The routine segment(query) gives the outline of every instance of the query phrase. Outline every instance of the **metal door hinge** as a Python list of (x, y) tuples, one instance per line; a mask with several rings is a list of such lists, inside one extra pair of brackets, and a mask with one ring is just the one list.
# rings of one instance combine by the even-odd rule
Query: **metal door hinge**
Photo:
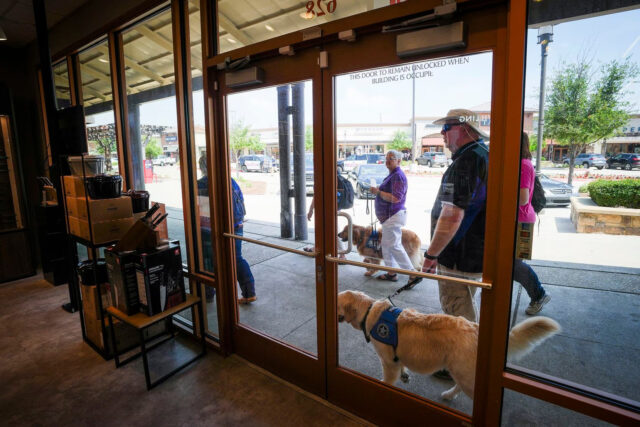
[(324, 282), (324, 274), (323, 269), (321, 265), (317, 265), (316, 268), (316, 281), (319, 282)]
[(338, 36), (340, 40), (350, 42), (352, 42), (356, 40), (356, 34), (354, 30), (352, 29), (351, 29), (339, 32)]
[(279, 48), (279, 54), (288, 56), (292, 56), (296, 53), (295, 52), (293, 47), (289, 45), (282, 47)]
[(328, 67), (328, 52), (326, 51), (321, 51), (319, 54), (318, 60), (318, 64), (321, 69), (329, 68)]

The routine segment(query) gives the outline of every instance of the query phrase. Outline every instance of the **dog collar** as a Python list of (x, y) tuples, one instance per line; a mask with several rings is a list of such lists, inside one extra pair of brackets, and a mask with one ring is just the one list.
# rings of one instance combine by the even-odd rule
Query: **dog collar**
[(370, 338), (367, 334), (366, 329), (366, 321), (369, 313), (372, 307), (373, 303), (367, 308), (366, 314), (360, 324), (361, 329), (363, 332), (366, 342), (368, 343), (370, 342)]

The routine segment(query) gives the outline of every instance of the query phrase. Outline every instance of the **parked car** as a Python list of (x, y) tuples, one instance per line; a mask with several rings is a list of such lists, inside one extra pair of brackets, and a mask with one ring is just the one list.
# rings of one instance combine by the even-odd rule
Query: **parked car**
[(344, 159), (337, 162), (337, 171), (341, 174), (347, 172), (353, 171), (358, 165), (365, 164), (385, 164), (385, 155), (378, 153), (371, 153), (367, 154), (363, 154), (351, 155)]
[(388, 174), (388, 170), (385, 165), (377, 164), (366, 164), (364, 165), (360, 165), (353, 171), (349, 172), (349, 177), (355, 184), (355, 194), (357, 198), (375, 198), (375, 196), (369, 191), (372, 181), (375, 181), (375, 186), (379, 186)]
[(444, 153), (440, 152), (424, 152), (422, 155), (416, 158), (416, 162), (420, 165), (425, 165), (429, 167), (437, 166), (444, 167), (448, 165), (447, 159)]
[[(606, 166), (606, 161), (605, 157), (601, 154), (589, 153), (581, 153), (576, 156), (574, 163), (574, 165), (578, 166), (582, 166), (586, 168), (595, 167), (598, 169), (603, 169), (604, 166)], [(563, 164), (569, 165), (569, 157), (565, 156), (563, 159)]]
[(272, 172), (274, 169), (272, 158), (271, 156), (259, 155), (247, 155), (243, 156), (240, 156), (238, 160), (238, 165), (243, 172), (255, 171), (258, 172)]
[(606, 169), (614, 169), (621, 168), (627, 170), (631, 170), (634, 168), (640, 168), (640, 154), (632, 153), (620, 153), (606, 160)]
[(159, 166), (172, 165), (176, 164), (176, 159), (172, 157), (168, 156), (159, 156), (151, 161), (154, 166)]
[[(306, 192), (308, 195), (312, 195), (314, 191), (314, 172), (313, 157), (313, 153), (305, 153), (305, 182)], [(293, 188), (294, 171), (293, 164), (293, 155), (291, 155), (290, 158), (291, 188)]]
[(572, 187), (566, 183), (552, 179), (543, 174), (538, 174), (538, 177), (543, 188), (546, 200), (545, 207), (554, 206), (568, 206), (570, 202), (570, 198), (573, 192)]

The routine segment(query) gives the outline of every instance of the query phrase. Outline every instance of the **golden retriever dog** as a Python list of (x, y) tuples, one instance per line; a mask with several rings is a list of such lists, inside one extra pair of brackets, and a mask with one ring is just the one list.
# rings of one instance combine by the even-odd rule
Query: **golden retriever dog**
[[(372, 339), (373, 344), (382, 366), (384, 383), (393, 384), (401, 377), (405, 383), (409, 378), (405, 368), (419, 374), (431, 374), (442, 369), (448, 370), (455, 382), (454, 387), (442, 393), (442, 397), (447, 400), (453, 399), (462, 391), (473, 399), (476, 364), (478, 333), (479, 325), (464, 318), (443, 314), (423, 314), (411, 309), (404, 309), (397, 318), (398, 343), (395, 354), (392, 346)], [(344, 291), (338, 294), (338, 322), (347, 322), (356, 329), (361, 330), (368, 336), (382, 312), (392, 306), (388, 300), (376, 300), (359, 291)], [(525, 355), (542, 342), (560, 331), (558, 323), (548, 317), (532, 317), (518, 324), (510, 331), (508, 355), (510, 360), (515, 360)]]
[[(364, 257), (363, 262), (378, 265), (383, 257), (381, 250), (377, 250), (367, 247), (366, 245), (372, 232), (372, 226), (367, 227), (352, 225), (352, 241), (359, 254)], [(421, 240), (415, 232), (407, 229), (402, 229), (402, 244), (413, 265), (416, 270), (420, 271), (423, 263), (423, 254), (421, 248)], [(337, 236), (344, 242), (348, 241), (348, 226), (346, 226)], [(371, 276), (378, 270), (374, 268), (370, 268), (365, 272), (365, 276)], [(378, 229), (378, 239), (382, 238), (382, 230)]]

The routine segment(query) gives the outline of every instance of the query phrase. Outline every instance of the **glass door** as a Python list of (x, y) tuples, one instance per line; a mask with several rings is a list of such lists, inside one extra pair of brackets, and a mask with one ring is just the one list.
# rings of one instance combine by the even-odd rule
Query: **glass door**
[(320, 363), (324, 354), (324, 317), (317, 314), (324, 312), (322, 272), (324, 265), (318, 248), (322, 246), (322, 178), (319, 124), (316, 119), (319, 109), (314, 101), (318, 100), (320, 70), (316, 64), (317, 52), (309, 51), (289, 57), (279, 57), (247, 65), (241, 69), (219, 73), (218, 81), (221, 88), (228, 167), (225, 179), (230, 209), (224, 235), (233, 272), (227, 283), (234, 283), (235, 307), (234, 345), (239, 354), (284, 376), (303, 387), (320, 394), (324, 394), (324, 364)]
[[(464, 21), (467, 31), (467, 48), (402, 59), (396, 54), (396, 33), (365, 35), (354, 43), (338, 42), (325, 46), (331, 62), (323, 75), (323, 128), (330, 151), (325, 159), (325, 171), (331, 171), (335, 191), (326, 193), (326, 204), (336, 207), (327, 235), (327, 277), (335, 280), (335, 288), (327, 290), (327, 335), (328, 397), (339, 405), (383, 424), (428, 418), (446, 423), (472, 420), (480, 312), (484, 290), (491, 290), (491, 277), (483, 274), (487, 197), (491, 197), (489, 159), (492, 106), (494, 95), (494, 69), (500, 59), (496, 53), (496, 37), (477, 37), (477, 21)], [(341, 199), (344, 186), (353, 188), (353, 203), (344, 203)], [(396, 320), (383, 320), (383, 311)], [(425, 251), (434, 259), (425, 263)], [(369, 395), (367, 402), (356, 396)]]

